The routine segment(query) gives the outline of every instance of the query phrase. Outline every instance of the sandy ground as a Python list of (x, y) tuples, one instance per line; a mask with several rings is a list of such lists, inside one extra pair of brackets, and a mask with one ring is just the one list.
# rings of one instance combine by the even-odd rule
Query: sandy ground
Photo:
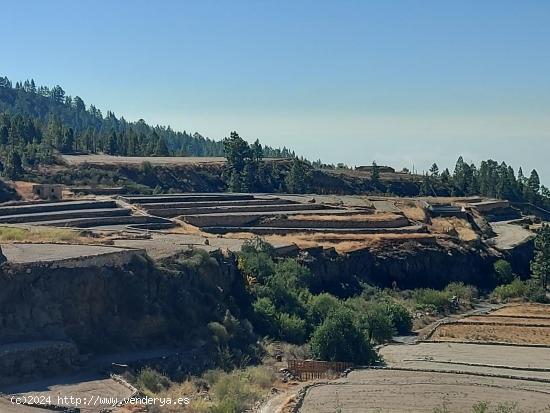
[(124, 249), (114, 247), (104, 246), (68, 244), (3, 244), (1, 247), (4, 254), (7, 258), (9, 262), (16, 263), (26, 263), (40, 261), (54, 261), (73, 258), (96, 256), (118, 252)]
[(510, 221), (504, 221), (500, 222), (494, 222), (490, 224), (492, 228), (497, 235), (494, 239), (496, 249), (507, 250), (512, 249), (518, 245), (519, 245), (534, 237), (534, 235), (531, 231), (524, 229), (521, 225), (511, 224)]
[[(20, 386), (16, 386), (6, 391), (7, 397), (16, 396), (39, 396), (50, 396), (52, 404), (68, 407), (79, 407), (82, 413), (97, 413), (111, 404), (113, 399), (121, 400), (132, 395), (131, 390), (125, 386), (108, 377), (101, 376), (90, 374), (84, 374), (67, 377), (61, 381), (54, 379), (48, 379)], [(17, 409), (7, 410), (2, 410), (6, 402), (0, 401), (0, 412), (27, 413), (26, 407), (17, 407)], [(81, 401), (80, 405), (75, 406), (75, 401), (78, 397)], [(36, 411), (41, 413), (42, 409), (28, 410), (29, 413)], [(69, 398), (74, 397), (72, 404)]]
[(425, 342), (414, 345), (389, 345), (382, 348), (379, 352), (389, 367), (398, 367), (410, 369), (425, 370), (454, 371), (522, 377), (550, 380), (550, 348), (509, 346), (454, 343), (431, 343)]
[(11, 400), (11, 396), (7, 395), (9, 396), (4, 396), (0, 397), (0, 412), (5, 413), (50, 413), (53, 411), (51, 410), (14, 404)]
[(435, 407), (445, 406), (448, 412), (457, 413), (469, 412), (474, 404), (480, 401), (486, 401), (495, 406), (500, 402), (515, 402), (522, 411), (549, 411), (550, 401), (550, 389), (547, 383), (539, 383), (516, 380), (441, 373), (380, 370), (358, 370), (352, 372), (348, 377), (329, 384), (310, 388), (306, 395), (300, 413), (332, 413), (336, 412), (347, 413), (372, 412), (432, 412)]

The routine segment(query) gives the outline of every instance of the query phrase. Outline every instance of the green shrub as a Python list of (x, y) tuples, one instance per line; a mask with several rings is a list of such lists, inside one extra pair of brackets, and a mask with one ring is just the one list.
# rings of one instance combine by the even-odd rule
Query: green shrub
[(386, 305), (390, 318), (397, 333), (401, 335), (405, 335), (410, 333), (412, 329), (412, 316), (408, 309), (402, 305), (398, 303), (392, 302), (386, 303)]
[(306, 321), (295, 315), (290, 315), (286, 313), (283, 313), (278, 316), (278, 323), (279, 337), (282, 339), (291, 343), (299, 344), (304, 343), (306, 336), (307, 332)]
[(451, 296), (450, 292), (443, 291), (439, 291), (432, 289), (418, 289), (413, 291), (412, 297), (416, 304), (416, 307), (420, 309), (434, 308), (438, 311), (443, 311), (449, 308)]
[(227, 373), (220, 370), (210, 370), (204, 373), (202, 377), (211, 387), (212, 402), (208, 408), (207, 412), (222, 413), (239, 413), (251, 409), (255, 403), (267, 395), (275, 380), (274, 372), (271, 369), (260, 366), (256, 367), (251, 367), (241, 370), (234, 370)]
[(334, 311), (341, 307), (342, 304), (340, 300), (328, 293), (324, 293), (310, 297), (308, 304), (308, 317), (311, 323), (316, 326), (322, 323), (329, 314)]
[(461, 301), (471, 302), (473, 298), (477, 297), (477, 289), (470, 285), (466, 285), (462, 282), (453, 282), (448, 284), (444, 290), (450, 297), (454, 296), (458, 297)]
[(369, 306), (365, 314), (361, 318), (360, 324), (371, 341), (380, 344), (391, 340), (394, 335), (395, 335), (396, 331), (389, 311), (387, 305), (372, 302)]
[(525, 282), (526, 290), (524, 295), (527, 300), (533, 302), (543, 303), (547, 303), (548, 299), (545, 291), (542, 287), (539, 280), (534, 279), (530, 279)]
[(525, 284), (519, 278), (515, 278), (511, 283), (498, 286), (495, 288), (492, 294), (493, 297), (500, 301), (506, 301), (510, 299), (523, 297), (527, 293), (527, 288)]
[(494, 264), (495, 278), (499, 284), (509, 284), (514, 280), (515, 276), (513, 272), (511, 264), (507, 260), (498, 259)]
[(342, 309), (338, 311), (330, 314), (320, 326), (314, 331), (310, 344), (312, 354), (319, 359), (329, 361), (338, 361), (351, 362), (361, 364), (372, 364), (376, 359), (376, 355), (368, 339), (354, 322), (352, 312), (348, 309)]
[(136, 381), (137, 387), (143, 391), (153, 393), (157, 393), (169, 387), (171, 383), (170, 384), (170, 380), (158, 372), (148, 367), (142, 369), (138, 376)]

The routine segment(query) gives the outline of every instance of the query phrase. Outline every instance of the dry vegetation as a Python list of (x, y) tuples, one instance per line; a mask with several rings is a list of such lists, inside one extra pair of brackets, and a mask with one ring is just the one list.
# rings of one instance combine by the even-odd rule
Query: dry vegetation
[(528, 317), (546, 317), (550, 318), (550, 305), (530, 303), (525, 303), (523, 304), (509, 305), (495, 311), (490, 314), (492, 315), (497, 316), (505, 316)]
[(454, 217), (445, 218), (439, 217), (441, 218), (433, 218), (432, 223), (430, 228), (433, 233), (448, 235), (453, 236), (457, 236), (460, 240), (465, 242), (477, 240), (478, 236), (469, 223), (465, 220)]
[(266, 241), (277, 244), (288, 243), (293, 243), (302, 248), (308, 248), (320, 246), (327, 248), (334, 248), (338, 251), (345, 252), (366, 248), (374, 248), (382, 246), (387, 242), (395, 243), (399, 242), (403, 243), (408, 241), (429, 242), (435, 241), (434, 235), (422, 233), (404, 234), (362, 234), (320, 233), (308, 234), (310, 233), (295, 233), (286, 235), (269, 235), (265, 237)]
[(490, 342), (520, 344), (539, 344), (550, 345), (550, 326), (546, 327), (523, 326), (497, 325), (485, 325), (483, 324), (473, 325), (458, 324), (449, 324), (440, 326), (430, 339), (434, 340), (449, 341), (472, 342)]
[(415, 202), (409, 202), (401, 203), (397, 202), (396, 205), (403, 213), (409, 220), (418, 222), (427, 223), (428, 221), (428, 216), (424, 208), (420, 206)]
[(46, 227), (34, 226), (26, 228), (9, 226), (0, 226), (0, 242), (4, 243), (27, 242), (35, 243), (39, 242), (50, 243), (88, 243), (91, 239), (80, 231), (61, 228)]
[(550, 345), (550, 305), (538, 304), (519, 304), (506, 306), (487, 315), (474, 316), (465, 318), (456, 323), (440, 325), (431, 337), (432, 340), (475, 342), (496, 342), (501, 343)]

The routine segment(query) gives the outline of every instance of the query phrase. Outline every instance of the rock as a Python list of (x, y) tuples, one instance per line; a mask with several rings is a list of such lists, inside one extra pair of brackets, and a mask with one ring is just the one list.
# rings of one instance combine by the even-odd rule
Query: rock
[(7, 259), (5, 255), (3, 253), (1, 247), (0, 248), (0, 264), (1, 264), (7, 261)]

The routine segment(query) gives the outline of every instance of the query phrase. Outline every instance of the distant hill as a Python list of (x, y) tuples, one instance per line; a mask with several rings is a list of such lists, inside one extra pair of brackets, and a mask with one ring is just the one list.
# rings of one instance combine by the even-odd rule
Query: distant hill
[[(198, 133), (192, 133), (175, 131), (169, 127), (148, 125), (142, 118), (136, 122), (129, 122), (109, 111), (104, 116), (94, 104), (87, 105), (79, 96), (68, 96), (60, 86), (50, 88), (36, 85), (33, 79), (13, 84), (7, 77), (0, 77), (0, 144), (17, 146), (24, 146), (31, 143), (50, 147), (64, 153), (69, 153), (77, 151), (92, 153), (102, 152), (114, 155), (133, 156), (163, 156), (172, 155), (195, 156), (224, 156), (222, 141), (217, 141), (204, 137)], [(286, 148), (278, 149), (263, 147), (265, 157), (289, 157), (295, 155)], [(22, 154), (27, 157), (33, 154)], [(48, 148), (43, 148), (46, 153)]]

